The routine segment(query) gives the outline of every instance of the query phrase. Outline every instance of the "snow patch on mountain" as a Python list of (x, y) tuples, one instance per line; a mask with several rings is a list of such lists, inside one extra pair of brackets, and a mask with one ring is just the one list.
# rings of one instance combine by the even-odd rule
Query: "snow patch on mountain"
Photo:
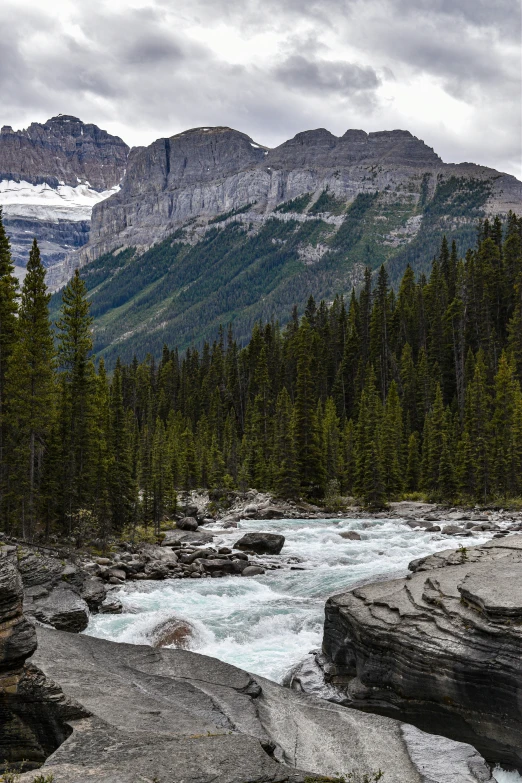
[(109, 190), (99, 192), (90, 187), (88, 183), (72, 187), (63, 185), (53, 188), (45, 183), (37, 185), (33, 185), (25, 181), (1, 180), (0, 185), (0, 203), (4, 216), (11, 217), (28, 218), (53, 222), (57, 222), (61, 220), (74, 221), (90, 220), (92, 209), (95, 204), (113, 195), (120, 189), (119, 185)]

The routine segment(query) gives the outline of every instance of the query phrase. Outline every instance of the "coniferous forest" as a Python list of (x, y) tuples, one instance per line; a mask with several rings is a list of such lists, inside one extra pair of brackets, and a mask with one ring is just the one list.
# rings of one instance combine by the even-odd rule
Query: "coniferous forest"
[(51, 324), (44, 268), (34, 241), (23, 286), (19, 291), (0, 214), (0, 525), (5, 531), (29, 538), (53, 533), (70, 535), (84, 529), (103, 537), (144, 525), (158, 530), (161, 520), (175, 510), (177, 491), (199, 488), (269, 490), (278, 495), (336, 502), (342, 496), (353, 496), (373, 509), (412, 492), (443, 502), (486, 503), (520, 498), (522, 488), (522, 217), (480, 223), (476, 245), (461, 258), (445, 238), (428, 277), (417, 278), (408, 266), (396, 292), (391, 288), (385, 266), (374, 276), (367, 269), (364, 285), (346, 300), (339, 296), (331, 304), (310, 299), (302, 317), (295, 309), (284, 329), (275, 323), (256, 325), (246, 348), (237, 345), (231, 327), (223, 330), (215, 342), (179, 355), (175, 347), (165, 346), (161, 357), (116, 364), (110, 373), (92, 354), (91, 318), (86, 288), (78, 271), (63, 292), (60, 318)]

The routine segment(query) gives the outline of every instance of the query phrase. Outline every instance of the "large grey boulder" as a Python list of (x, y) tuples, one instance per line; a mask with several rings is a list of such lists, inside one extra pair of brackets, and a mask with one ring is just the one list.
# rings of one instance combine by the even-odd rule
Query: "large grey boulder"
[(54, 588), (48, 596), (35, 602), (32, 611), (37, 619), (52, 626), (56, 629), (76, 633), (83, 631), (87, 627), (89, 619), (89, 610), (87, 602), (65, 585)]
[[(83, 705), (91, 717), (69, 722), (74, 732), (44, 764), (40, 774), (53, 775), (54, 783), (135, 783), (150, 781), (161, 783), (301, 783), (318, 775), (334, 776), (340, 772), (385, 770), (385, 783), (476, 783), (491, 780), (489, 771), (474, 748), (432, 736), (388, 718), (363, 714), (286, 689), (217, 660), (179, 649), (163, 649), (114, 643), (81, 635), (73, 635), (39, 628), (39, 646), (33, 660), (49, 676), (59, 681), (67, 697)], [(32, 776), (23, 774), (19, 783), (32, 783)]]
[(196, 518), (192, 517), (185, 517), (177, 521), (176, 526), (178, 529), (186, 531), (197, 531), (198, 527), (198, 523)]
[(278, 534), (267, 533), (261, 532), (249, 532), (234, 544), (234, 548), (245, 551), (252, 551), (258, 554), (271, 554), (275, 555), (280, 553), (283, 547), (285, 540), (285, 536)]
[(490, 761), (522, 770), (522, 576), (522, 535), (488, 542), (481, 546), (441, 552), (413, 562), (410, 567), (413, 571), (409, 578), (371, 584), (331, 598), (327, 601), (323, 646), (326, 660), (321, 661), (329, 685), (337, 688), (344, 704), (407, 720), (424, 730), (473, 744)]

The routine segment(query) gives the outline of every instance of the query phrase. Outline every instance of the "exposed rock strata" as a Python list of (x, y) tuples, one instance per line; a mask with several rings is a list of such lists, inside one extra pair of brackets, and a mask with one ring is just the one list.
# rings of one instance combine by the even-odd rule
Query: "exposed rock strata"
[(23, 614), (23, 584), (17, 567), (5, 557), (0, 557), (0, 773), (5, 765), (14, 765), (24, 762), (24, 769), (38, 767), (59, 745), (71, 733), (67, 720), (86, 717), (86, 711), (65, 698), (59, 687), (49, 680), (34, 666), (25, 664), (26, 659), (34, 652), (37, 643), (34, 625)]
[(77, 118), (67, 115), (58, 115), (43, 123), (32, 123), (27, 129), (16, 131), (5, 125), (0, 132), (0, 180), (25, 181), (34, 185), (45, 183), (56, 189), (61, 183), (75, 188), (79, 183), (89, 183), (92, 188), (99, 191), (105, 191), (119, 184), (125, 169), (129, 148), (119, 137), (114, 136), (92, 124), (86, 124)]
[(430, 199), (440, 178), (459, 177), (489, 182), (496, 211), (521, 210), (522, 184), (514, 178), (474, 164), (444, 164), (432, 149), (407, 131), (386, 131), (366, 134), (363, 130), (349, 130), (340, 139), (324, 129), (303, 132), (274, 149), (267, 150), (244, 134), (226, 127), (194, 129), (132, 151), (120, 192), (94, 207), (90, 243), (72, 264), (83, 263), (119, 246), (145, 248), (165, 237), (189, 220), (214, 217), (250, 205), (252, 216), (247, 212), (242, 218), (248, 222), (255, 215), (269, 215), (281, 203), (307, 193), (314, 193), (314, 200), (324, 188), (350, 202), (359, 193), (387, 192), (391, 198), (399, 201), (413, 197), (419, 201), (423, 187)]
[[(45, 763), (41, 773), (53, 775), (55, 783), (135, 783), (154, 780), (158, 783), (302, 783), (310, 774), (335, 775), (339, 772), (385, 770), (387, 783), (445, 783), (458, 779), (460, 783), (474, 783), (492, 780), (488, 769), (473, 748), (437, 738), (385, 717), (364, 715), (293, 692), (214, 659), (181, 650), (152, 649), (39, 629), (39, 647), (33, 661), (49, 676), (59, 679), (66, 695), (84, 705), (92, 717), (70, 722), (74, 732)], [(32, 777), (23, 774), (20, 783), (30, 783)]]
[(326, 660), (321, 660), (329, 687), (335, 686), (344, 704), (406, 720), (425, 730), (473, 744), (487, 759), (522, 770), (522, 626), (522, 536), (511, 536), (476, 547), (441, 552), (411, 563), (412, 574), (409, 578), (371, 584), (334, 597), (327, 602), (323, 647)]

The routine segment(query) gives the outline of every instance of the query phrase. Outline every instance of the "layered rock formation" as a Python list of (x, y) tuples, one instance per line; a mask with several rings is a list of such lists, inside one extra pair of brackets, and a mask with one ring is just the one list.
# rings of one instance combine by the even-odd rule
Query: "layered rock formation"
[(33, 665), (27, 665), (26, 660), (35, 650), (37, 642), (35, 627), (23, 614), (23, 587), (21, 577), (16, 566), (0, 553), (0, 772), (7, 766), (15, 766), (23, 763), (23, 769), (38, 767), (61, 743), (71, 733), (67, 721), (87, 716), (86, 711), (65, 698), (59, 687), (49, 680)]
[(49, 266), (63, 260), (69, 252), (84, 245), (88, 240), (91, 212), (93, 205), (114, 192), (119, 185), (125, 169), (129, 148), (123, 141), (92, 124), (85, 124), (75, 117), (59, 115), (42, 124), (33, 122), (26, 130), (15, 131), (8, 125), (0, 130), (0, 206), (3, 210), (5, 224), (11, 239), (13, 256), (18, 266), (25, 266), (32, 237), (37, 236), (45, 263)]
[[(328, 697), (357, 708), (409, 721), (422, 729), (473, 744), (487, 759), (522, 771), (522, 535), (489, 541), (482, 546), (445, 551), (414, 562), (410, 566), (413, 572), (409, 578), (371, 584), (334, 597), (327, 602), (323, 647), (324, 657), (317, 660), (323, 666), (330, 691)], [(313, 675), (297, 676), (297, 686), (309, 690), (305, 682), (313, 683)]]
[[(57, 679), (68, 697), (82, 704), (90, 716), (70, 723), (73, 733), (45, 763), (40, 773), (53, 776), (54, 783), (135, 783), (146, 781), (161, 783), (300, 783), (315, 781), (317, 776), (384, 771), (386, 783), (477, 783), (492, 780), (488, 768), (473, 747), (432, 736), (388, 718), (366, 715), (293, 692), (214, 659), (185, 651), (126, 645), (39, 628), (39, 646), (33, 660), (46, 675)], [(32, 783), (32, 775), (22, 775), (19, 783)]]
[(340, 139), (324, 129), (303, 132), (274, 149), (267, 150), (244, 134), (225, 127), (194, 129), (167, 139), (160, 139), (148, 147), (133, 150), (120, 192), (94, 209), (90, 243), (80, 259), (82, 263), (120, 246), (147, 248), (191, 219), (211, 217), (251, 205), (251, 209), (243, 219), (252, 221), (252, 215), (270, 215), (278, 205), (307, 193), (318, 195), (327, 187), (333, 195), (352, 200), (357, 194), (383, 191), (401, 201), (410, 198), (429, 200), (441, 179), (456, 177), (491, 183), (490, 203), (498, 211), (519, 210), (522, 203), (522, 185), (514, 177), (472, 164), (446, 165), (427, 144), (405, 131), (366, 133), (361, 130), (348, 130)]

